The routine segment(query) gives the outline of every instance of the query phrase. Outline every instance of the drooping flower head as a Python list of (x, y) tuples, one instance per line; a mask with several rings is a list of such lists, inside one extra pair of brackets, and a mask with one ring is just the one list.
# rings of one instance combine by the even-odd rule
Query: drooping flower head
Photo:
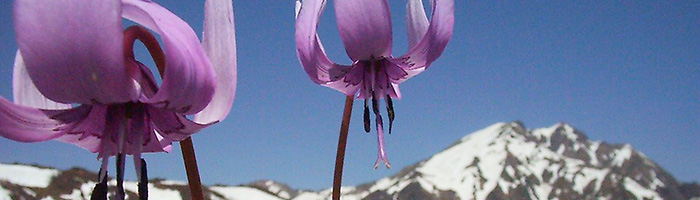
[[(179, 141), (204, 128), (225, 118), (231, 107), (235, 95), (236, 72), (235, 41), (231, 1), (221, 0), (207, 0), (205, 7), (205, 23), (202, 43), (189, 25), (170, 11), (153, 2), (145, 0), (54, 0), (50, 1), (28, 0), (16, 0), (14, 4), (14, 21), (18, 47), (13, 76), (13, 89), (15, 104), (0, 97), (0, 136), (22, 142), (33, 142), (56, 140), (74, 144), (96, 153), (103, 161), (102, 172), (106, 172), (106, 165), (110, 156), (117, 156), (118, 170), (123, 168), (123, 155), (133, 155), (137, 170), (141, 166), (140, 153), (170, 151), (172, 141)], [(133, 45), (136, 40), (141, 41), (147, 48), (159, 70), (162, 81), (159, 86), (156, 82), (152, 71), (134, 58)], [(122, 24), (123, 17), (139, 25), (123, 29)], [(163, 49), (156, 38), (151, 31), (161, 36)], [(195, 115), (192, 121), (187, 115)]]
[(349, 96), (356, 95), (360, 99), (364, 99), (364, 111), (365, 131), (369, 132), (370, 122), (368, 101), (371, 100), (372, 110), (375, 115), (378, 141), (378, 156), (375, 168), (382, 162), (388, 167), (390, 166), (384, 149), (384, 139), (382, 118), (379, 109), (379, 100), (384, 99), (387, 105), (387, 110), (390, 122), (389, 127), (390, 133), (394, 117), (392, 98), (401, 98), (399, 84), (427, 69), (442, 53), (452, 35), (454, 20), (454, 0), (431, 0), (432, 15), (429, 21), (426, 15), (421, 0), (408, 0), (407, 9), (407, 29), (409, 50), (406, 54), (396, 57), (392, 56), (392, 30), (388, 0), (335, 0), (334, 4), (338, 29), (347, 54), (352, 61), (352, 65), (342, 65), (331, 61), (326, 55), (317, 33), (317, 28), (321, 14), (326, 4), (326, 0), (304, 0), (301, 2), (297, 1), (297, 14), (295, 35), (298, 57), (305, 71), (313, 82), (339, 91)]

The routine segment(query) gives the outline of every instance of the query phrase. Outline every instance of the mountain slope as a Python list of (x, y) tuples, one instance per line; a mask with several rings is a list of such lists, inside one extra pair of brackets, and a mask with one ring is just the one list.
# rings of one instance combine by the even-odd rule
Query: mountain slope
[(629, 145), (619, 145), (590, 140), (582, 133), (567, 124), (561, 123), (545, 128), (527, 130), (519, 121), (509, 123), (498, 123), (466, 136), (451, 146), (430, 158), (403, 170), (399, 174), (344, 191), (344, 199), (688, 199), (681, 190), (681, 185), (669, 174), (643, 154), (635, 150)]
[[(584, 134), (567, 124), (561, 123), (545, 128), (528, 130), (519, 121), (495, 124), (466, 136), (444, 150), (425, 160), (405, 168), (393, 176), (357, 186), (342, 187), (343, 200), (360, 199), (681, 199), (700, 199), (700, 187), (697, 183), (681, 184), (654, 162), (630, 146), (589, 140)], [(97, 174), (80, 169), (61, 171), (33, 166), (0, 164), (0, 200), (15, 199), (88, 199)], [(252, 199), (273, 200), (286, 199), (303, 200), (330, 199), (330, 189), (319, 191), (294, 190), (283, 183), (265, 180), (237, 186), (213, 186), (204, 188), (208, 199)], [(151, 180), (149, 187), (151, 199), (186, 199), (189, 195), (186, 183), (163, 180)], [(130, 196), (136, 195), (136, 183), (129, 182), (124, 184)], [(112, 179), (110, 185), (116, 184)]]

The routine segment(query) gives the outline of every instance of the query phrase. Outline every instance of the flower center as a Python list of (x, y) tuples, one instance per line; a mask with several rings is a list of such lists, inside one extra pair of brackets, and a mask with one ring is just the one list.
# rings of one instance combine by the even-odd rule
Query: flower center
[[(145, 103), (137, 102), (127, 102), (125, 103), (107, 105), (107, 110), (106, 129), (111, 129), (112, 142), (116, 142), (116, 147), (112, 146), (111, 148), (116, 148), (116, 152), (112, 149), (102, 157), (103, 163), (98, 176), (99, 183), (96, 184), (90, 199), (102, 199), (106, 200), (108, 195), (107, 176), (107, 166), (110, 155), (116, 154), (117, 184), (116, 199), (123, 200), (126, 196), (123, 183), (124, 179), (124, 167), (126, 154), (132, 154), (139, 181), (138, 186), (139, 199), (148, 199), (146, 161), (140, 157), (145, 143), (149, 142), (148, 131), (143, 131), (148, 115)], [(123, 50), (125, 62), (125, 67), (129, 76), (137, 82), (140, 87), (142, 94), (149, 97), (155, 94), (158, 89), (152, 74), (150, 70), (135, 59), (133, 46), (136, 40), (141, 41), (149, 52), (162, 78), (165, 71), (165, 55), (160, 47), (156, 37), (145, 28), (138, 26), (131, 26), (124, 31)], [(110, 148), (104, 146), (101, 148)]]
[[(389, 133), (391, 133), (395, 116), (391, 94), (395, 92), (386, 69), (388, 62), (384, 57), (377, 59), (374, 57), (368, 61), (362, 61), (364, 66), (364, 76), (365, 76), (361, 93), (361, 97), (364, 97), (364, 115), (363, 113), (364, 127), (366, 132), (370, 132), (370, 116), (369, 112), (368, 99), (371, 99), (372, 110), (376, 118), (381, 118), (378, 99), (384, 98), (386, 102), (386, 107), (390, 122), (389, 125)], [(380, 122), (377, 126), (381, 126)]]

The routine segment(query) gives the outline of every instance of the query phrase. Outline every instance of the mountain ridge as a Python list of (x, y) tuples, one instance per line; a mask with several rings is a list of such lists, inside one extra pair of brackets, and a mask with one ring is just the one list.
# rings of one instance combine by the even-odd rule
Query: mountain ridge
[[(394, 175), (371, 182), (342, 188), (343, 199), (682, 199), (700, 200), (700, 186), (696, 183), (681, 183), (657, 164), (628, 144), (612, 144), (600, 141), (591, 141), (585, 134), (567, 123), (558, 123), (546, 128), (527, 129), (521, 121), (497, 123), (463, 137), (448, 147), (426, 159), (404, 168)], [(85, 199), (94, 185), (95, 173), (79, 169), (73, 169), (62, 172), (36, 167), (38, 171), (44, 170), (44, 176), (51, 176), (49, 183), (40, 182), (28, 183), (12, 182), (2, 175), (5, 164), (0, 166), (0, 200), (4, 199), (3, 192), (21, 199)], [(330, 199), (330, 189), (315, 191), (294, 189), (283, 183), (270, 180), (262, 180), (236, 186), (217, 185), (204, 188), (208, 199), (293, 199)], [(188, 199), (189, 194), (185, 183), (156, 179), (149, 184), (152, 199), (160, 199), (152, 195), (164, 195), (171, 199)], [(74, 187), (54, 187), (57, 185), (69, 185)], [(127, 190), (133, 182), (125, 183)], [(57, 180), (62, 180), (62, 184), (52, 183)], [(133, 197), (136, 192), (126, 193)], [(59, 177), (74, 177), (69, 179)]]

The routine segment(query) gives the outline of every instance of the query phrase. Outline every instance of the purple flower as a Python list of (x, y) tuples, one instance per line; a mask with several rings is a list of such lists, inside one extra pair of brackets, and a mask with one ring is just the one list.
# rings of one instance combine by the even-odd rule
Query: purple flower
[(383, 127), (378, 100), (385, 99), (390, 122), (389, 127), (390, 133), (394, 117), (392, 98), (402, 98), (398, 86), (399, 84), (427, 69), (431, 63), (441, 55), (453, 32), (454, 16), (454, 0), (431, 0), (432, 14), (430, 20), (427, 19), (421, 0), (408, 0), (407, 11), (407, 23), (409, 50), (405, 55), (395, 57), (391, 56), (392, 30), (389, 12), (388, 0), (334, 0), (338, 29), (346, 51), (353, 64), (348, 66), (335, 63), (329, 60), (321, 43), (316, 31), (320, 16), (325, 6), (326, 0), (303, 0), (303, 2), (297, 1), (296, 38), (297, 54), (304, 69), (313, 82), (339, 91), (349, 96), (357, 94), (357, 98), (364, 99), (364, 111), (365, 131), (369, 132), (369, 108), (367, 104), (371, 98), (373, 111), (376, 117), (376, 123), (378, 142), (378, 157), (375, 165), (375, 169), (383, 161), (386, 166), (390, 166), (385, 153)]
[[(207, 0), (205, 7), (204, 34), (202, 43), (189, 25), (173, 13), (153, 2), (142, 0), (53, 0), (49, 1), (29, 0), (16, 0), (14, 6), (14, 21), (18, 46), (14, 69), (13, 91), (15, 104), (0, 97), (0, 136), (20, 142), (33, 142), (56, 140), (74, 144), (96, 153), (103, 161), (103, 172), (110, 156), (118, 155), (117, 160), (123, 159), (123, 155), (133, 155), (138, 170), (141, 153), (170, 151), (172, 141), (182, 140), (202, 129), (225, 118), (231, 107), (234, 98), (236, 83), (236, 58), (232, 8), (230, 0)], [(162, 82), (158, 85), (153, 74), (148, 68), (134, 58), (133, 44), (138, 38), (147, 48), (160, 71)], [(122, 26), (122, 17), (138, 24), (125, 30)], [(160, 48), (158, 41), (147, 29), (159, 34), (164, 49)], [(194, 115), (193, 120), (188, 119), (187, 115)]]

